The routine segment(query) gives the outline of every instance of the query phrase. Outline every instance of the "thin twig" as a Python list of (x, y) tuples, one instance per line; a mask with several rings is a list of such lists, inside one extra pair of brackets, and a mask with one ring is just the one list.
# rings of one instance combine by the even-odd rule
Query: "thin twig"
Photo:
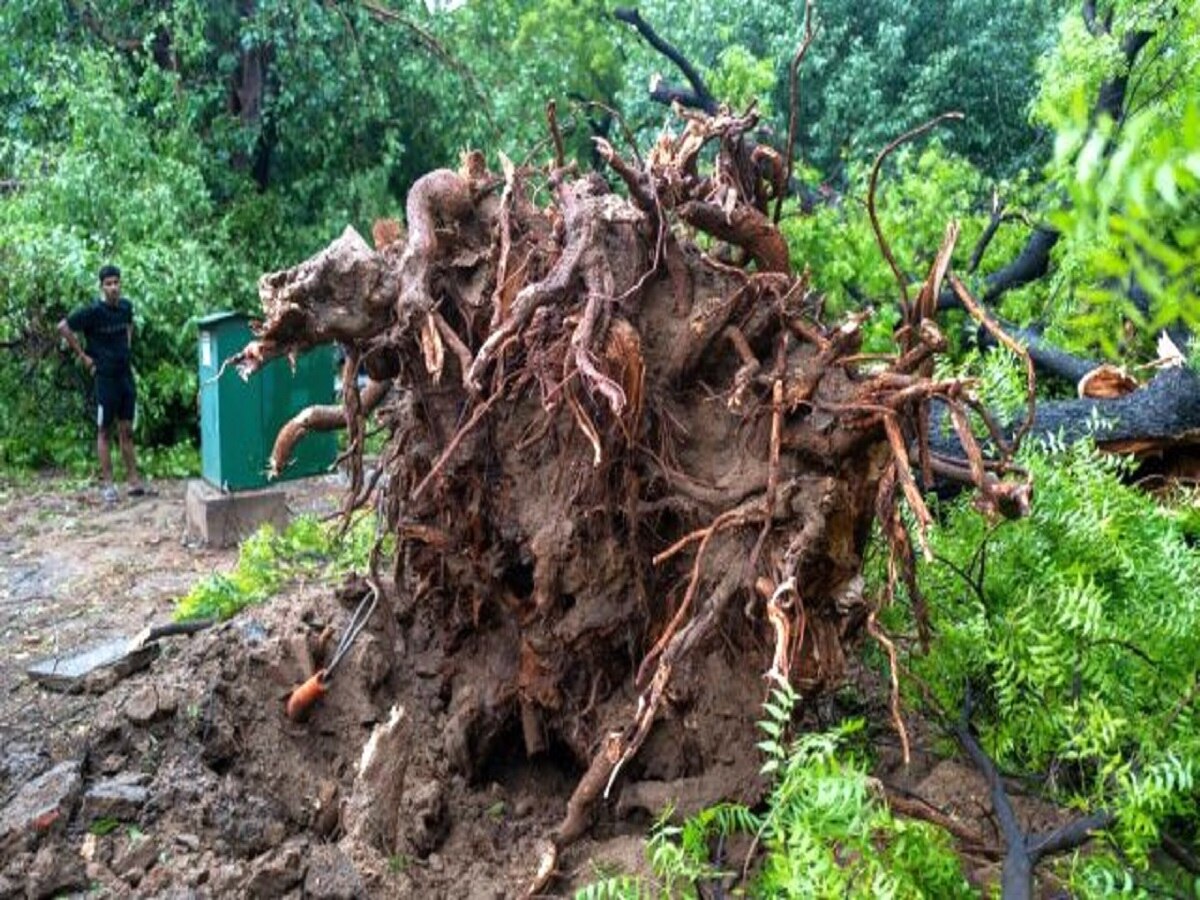
[(777, 226), (781, 216), (781, 210), (784, 197), (789, 192), (794, 164), (793, 160), (798, 116), (798, 76), (799, 68), (815, 36), (813, 24), (813, 0), (804, 0), (804, 36), (791, 62), (789, 70), (789, 120), (786, 150), (786, 173), (784, 181), (784, 190), (777, 196), (774, 214), (774, 221)]
[(869, 216), (877, 242), (896, 279), (901, 291), (903, 319), (907, 320), (909, 312), (909, 304), (906, 280), (898, 265), (882, 231), (875, 208), (875, 194), (878, 177), (882, 164), (890, 153), (903, 144), (923, 134), (942, 122), (948, 120), (963, 120), (964, 114), (960, 112), (947, 112), (901, 135), (886, 146), (878, 155), (873, 165), (869, 183), (867, 203)]
[(1036, 378), (1034, 364), (1027, 349), (1016, 342), (996, 323), (970, 294), (960, 280), (951, 273), (949, 280), (955, 293), (969, 313), (986, 328), (995, 339), (1024, 361), (1027, 377), (1027, 417), (1015, 434), (1011, 444), (1011, 453), (1016, 453), (1024, 436), (1029, 433), (1034, 423), (1036, 412)]
[(452, 438), (426, 475), (413, 491), (411, 496), (414, 501), (418, 499), (438, 473), (446, 464), (461, 442), (503, 395), (503, 390), (497, 390), (484, 402), (476, 407), (470, 418), (458, 431)]
[(890, 703), (891, 716), (901, 744), (903, 762), (905, 766), (910, 765), (911, 755), (908, 734), (900, 713), (899, 683), (896, 648), (894, 644), (878, 625), (874, 610), (867, 617), (867, 628), (872, 637), (882, 646), (889, 658), (891, 688)]

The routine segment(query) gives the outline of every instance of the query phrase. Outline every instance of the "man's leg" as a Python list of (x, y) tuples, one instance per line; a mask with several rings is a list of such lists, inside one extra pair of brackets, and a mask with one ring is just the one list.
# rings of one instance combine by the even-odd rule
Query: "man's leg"
[(136, 413), (136, 386), (131, 373), (122, 380), (117, 414), (120, 449), (125, 468), (127, 480), (130, 486), (129, 492), (131, 496), (142, 496), (145, 492), (137, 465), (133, 436), (133, 423)]
[(141, 480), (137, 469), (136, 456), (132, 434), (132, 420), (118, 420), (118, 436), (121, 455), (125, 466), (127, 479), (131, 487), (136, 488), (141, 486)]
[(113, 482), (111, 450), (111, 430), (117, 418), (117, 398), (114, 384), (108, 378), (100, 377), (96, 383), (97, 411), (97, 449), (101, 470), (101, 495), (105, 503), (112, 503), (116, 501), (117, 495)]
[(106, 486), (112, 483), (112, 466), (108, 426), (100, 423), (97, 434), (97, 450), (101, 472), (101, 481)]

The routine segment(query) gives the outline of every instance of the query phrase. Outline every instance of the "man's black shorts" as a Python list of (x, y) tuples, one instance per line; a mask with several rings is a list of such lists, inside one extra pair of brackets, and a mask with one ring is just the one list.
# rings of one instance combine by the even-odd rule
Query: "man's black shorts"
[(107, 375), (99, 375), (96, 380), (97, 422), (98, 427), (107, 428), (115, 421), (130, 421), (134, 419), (136, 404), (136, 390), (132, 372), (124, 375), (111, 376)]

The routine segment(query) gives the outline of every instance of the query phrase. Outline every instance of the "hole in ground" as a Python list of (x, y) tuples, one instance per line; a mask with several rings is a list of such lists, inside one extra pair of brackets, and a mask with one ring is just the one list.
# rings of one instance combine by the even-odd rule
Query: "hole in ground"
[(480, 771), (480, 780), (485, 784), (495, 783), (502, 787), (508, 801), (514, 804), (523, 800), (530, 802), (536, 808), (544, 807), (548, 804), (567, 801), (584, 772), (567, 745), (549, 735), (546, 750), (531, 758), (527, 757), (518, 715), (509, 722), (494, 744), (495, 750)]

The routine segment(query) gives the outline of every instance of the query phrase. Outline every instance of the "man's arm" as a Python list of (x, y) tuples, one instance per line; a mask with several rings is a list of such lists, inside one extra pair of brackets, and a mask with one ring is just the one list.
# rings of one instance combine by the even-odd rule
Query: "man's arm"
[(71, 328), (66, 317), (59, 322), (57, 327), (59, 332), (64, 338), (68, 345), (83, 364), (90, 374), (94, 374), (95, 368), (95, 364), (91, 357), (85, 352), (75, 333)]

